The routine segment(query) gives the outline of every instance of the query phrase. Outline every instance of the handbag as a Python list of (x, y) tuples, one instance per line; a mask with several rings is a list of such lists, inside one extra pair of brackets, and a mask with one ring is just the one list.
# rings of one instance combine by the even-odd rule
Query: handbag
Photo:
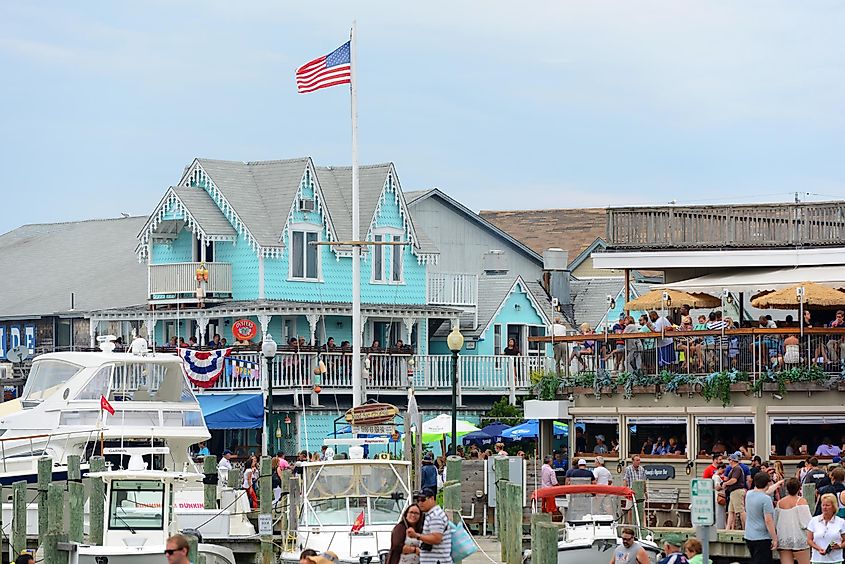
[(450, 521), (449, 525), (451, 533), (451, 557), (453, 561), (463, 560), (476, 552), (478, 548), (473, 539), (462, 523), (458, 526)]

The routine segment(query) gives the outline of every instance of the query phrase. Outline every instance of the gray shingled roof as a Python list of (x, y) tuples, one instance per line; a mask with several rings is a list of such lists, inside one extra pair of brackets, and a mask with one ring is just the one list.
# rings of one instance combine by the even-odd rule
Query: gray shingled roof
[(249, 162), (197, 159), (200, 164), (262, 247), (280, 246), (280, 238), (292, 204), (309, 161), (308, 157), (286, 160)]
[(3, 266), (3, 282), (0, 286), (0, 318), (29, 318), (68, 312), (70, 308), (70, 293), (75, 293), (75, 312), (85, 312), (106, 308), (123, 307), (147, 302), (147, 280), (146, 265), (138, 262), (133, 250), (137, 243), (136, 235), (146, 222), (146, 217), (126, 218), (47, 224), (25, 225), (0, 236), (0, 262)]
[[(618, 277), (602, 278), (572, 279), (570, 285), (574, 309), (574, 321), (576, 326), (587, 321), (594, 329), (607, 313), (607, 305), (606, 296), (611, 294), (614, 298), (624, 289), (624, 278)], [(654, 286), (638, 283), (632, 283), (633, 290), (635, 295), (642, 295), (649, 292)]]
[[(517, 275), (481, 275), (478, 281), (478, 325), (464, 332), (463, 327), (473, 326), (474, 316), (466, 313), (461, 316), (461, 323), (462, 331), (466, 336), (478, 337), (491, 321), (517, 279)], [(550, 321), (554, 320), (555, 315), (552, 308), (550, 300), (542, 285), (536, 281), (527, 281), (523, 279), (523, 282)], [(443, 337), (449, 334), (450, 328), (449, 324), (443, 324), (438, 329), (434, 336)]]
[(202, 226), (204, 232), (210, 236), (216, 235), (221, 236), (234, 236), (238, 234), (214, 202), (211, 197), (204, 189), (180, 186), (175, 186), (171, 188), (198, 223)]

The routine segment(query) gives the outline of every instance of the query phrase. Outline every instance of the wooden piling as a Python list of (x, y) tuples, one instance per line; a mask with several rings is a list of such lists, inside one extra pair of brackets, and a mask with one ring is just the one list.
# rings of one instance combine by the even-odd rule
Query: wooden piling
[(12, 532), (11, 542), (12, 548), (12, 560), (25, 551), (27, 546), (26, 521), (27, 516), (26, 507), (26, 481), (13, 482), (13, 495), (12, 499), (13, 503)]
[[(259, 480), (259, 491), (260, 510), (259, 520), (264, 516), (269, 516), (272, 521), (272, 503), (273, 499), (272, 484), (271, 458), (266, 456), (261, 458)], [(261, 535), (261, 551), (263, 564), (271, 564), (273, 560), (273, 552), (272, 535)]]
[(536, 528), (537, 524), (542, 523), (552, 523), (552, 515), (549, 513), (532, 513), (530, 517), (530, 534), (532, 541), (532, 548), (533, 546), (533, 541), (536, 537)]
[(501, 560), (505, 561), (505, 546), (504, 529), (506, 525), (503, 518), (503, 512), (501, 508), (501, 502), (504, 496), (504, 485), (509, 481), (509, 462), (507, 457), (500, 457), (498, 456), (494, 458), (494, 474), (496, 497), (495, 520), (495, 526), (498, 539), (501, 545)]
[(84, 505), (85, 489), (82, 483), (81, 468), (81, 461), (79, 455), (68, 455), (68, 500), (69, 522), (68, 538), (72, 542), (82, 543), (84, 540)]
[(47, 496), (49, 484), (52, 480), (52, 469), (53, 463), (51, 458), (43, 457), (38, 459), (37, 468), (38, 513), (38, 536), (40, 541), (46, 539), (48, 524), (48, 513)]
[(538, 522), (535, 526), (536, 531), (532, 534), (531, 545), (532, 548), (531, 559), (532, 564), (557, 564), (558, 560), (558, 548), (559, 528), (554, 524), (550, 522)]
[(458, 482), (462, 482), (462, 462), (463, 460), (460, 456), (452, 455), (447, 458), (446, 478), (449, 480), (453, 480)]
[(205, 476), (204, 485), (204, 509), (217, 509), (217, 483), (218, 479), (217, 460), (215, 456), (205, 456), (203, 459), (203, 472)]
[[(443, 508), (451, 521), (459, 526), (463, 526), (461, 522), (461, 486), (460, 482), (451, 479), (443, 486)], [(455, 560), (455, 564), (460, 564), (461, 560)], [(449, 475), (447, 470), (447, 477)]]
[(47, 498), (47, 513), (48, 520), (46, 536), (44, 540), (44, 560), (45, 564), (62, 564), (58, 548), (59, 536), (63, 532), (64, 518), (64, 489), (60, 484), (50, 483), (48, 487)]
[(189, 533), (185, 533), (184, 535), (188, 543), (188, 558), (189, 562), (198, 562), (198, 538), (193, 534)]
[(506, 502), (504, 519), (506, 523), (505, 553), (505, 560), (506, 564), (521, 564), (522, 560), (522, 526), (523, 522), (522, 489), (520, 485), (509, 482), (505, 485), (505, 496)]
[[(89, 516), (89, 535), (88, 542), (93, 545), (99, 546), (103, 545), (104, 531), (105, 497), (105, 490), (102, 478), (88, 478)], [(90, 473), (101, 472), (105, 471), (105, 459), (101, 456), (93, 456), (90, 460), (90, 467)]]
[(294, 530), (298, 521), (298, 513), (301, 500), (301, 481), (298, 476), (292, 475), (289, 481), (288, 508), (288, 519), (289, 529)]
[(812, 482), (808, 483), (804, 483), (802, 486), (802, 496), (807, 502), (809, 506), (812, 514), (816, 506), (816, 484)]
[(635, 480), (632, 484), (632, 488), (636, 502), (636, 509), (638, 517), (638, 526), (645, 526), (645, 502), (646, 482), (643, 480)]
[(289, 512), (285, 510), (285, 503), (289, 503), (290, 499), (290, 493), (292, 470), (290, 469), (284, 469), (282, 473), (280, 484), (281, 495), (279, 499), (279, 503), (275, 510), (279, 515), (279, 526), (280, 530), (285, 531), (288, 529)]

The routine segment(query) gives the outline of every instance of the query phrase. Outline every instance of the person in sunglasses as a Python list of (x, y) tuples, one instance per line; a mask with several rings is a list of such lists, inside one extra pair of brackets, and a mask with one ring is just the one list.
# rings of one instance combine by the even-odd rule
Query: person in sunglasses
[(168, 538), (166, 542), (165, 554), (168, 564), (190, 564), (188, 557), (189, 546), (186, 538), (179, 533)]
[(422, 533), (418, 533), (412, 528), (407, 529), (407, 536), (411, 539), (420, 539), (420, 564), (452, 564), (451, 553), (451, 532), (448, 519), (444, 511), (437, 503), (435, 498), (436, 492), (429, 488), (424, 488), (415, 494), (414, 498), (417, 504), (425, 514)]

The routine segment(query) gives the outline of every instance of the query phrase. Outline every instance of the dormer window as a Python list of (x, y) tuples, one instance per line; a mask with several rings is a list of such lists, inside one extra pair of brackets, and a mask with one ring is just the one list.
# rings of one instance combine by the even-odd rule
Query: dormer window
[[(403, 245), (373, 245), (372, 257), (372, 282), (382, 284), (403, 284)], [(381, 229), (373, 234), (373, 242), (398, 242), (403, 240), (403, 233), (397, 229)]]
[(289, 254), (290, 264), (289, 275), (291, 280), (319, 281), (320, 276), (319, 253), (317, 243), (319, 239), (319, 232), (313, 229), (292, 227), (290, 231), (289, 246)]

